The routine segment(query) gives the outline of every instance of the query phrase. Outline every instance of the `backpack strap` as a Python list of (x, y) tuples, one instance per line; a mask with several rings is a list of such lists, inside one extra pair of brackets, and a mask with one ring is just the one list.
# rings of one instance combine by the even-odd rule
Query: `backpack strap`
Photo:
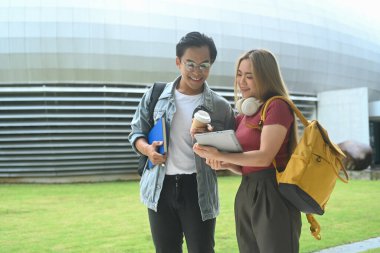
[(162, 93), (166, 85), (166, 83), (159, 82), (155, 82), (153, 85), (152, 91), (148, 107), (149, 115), (149, 122), (153, 127), (153, 114), (155, 106), (157, 103), (158, 99)]
[(267, 109), (271, 101), (272, 101), (275, 99), (281, 99), (288, 103), (289, 105), (300, 120), (305, 127), (309, 126), (309, 122), (291, 100), (283, 96), (273, 96), (264, 103), (266, 104), (262, 107), (260, 124), (262, 125), (266, 118)]
[(321, 236), (320, 233), (321, 229), (320, 225), (316, 220), (312, 214), (306, 214), (306, 216), (307, 220), (310, 225), (310, 231), (312, 235), (313, 235), (315, 239), (320, 240), (321, 240)]
[[(259, 127), (250, 127), (253, 128), (258, 128), (261, 132), (265, 119), (266, 119), (267, 109), (270, 103), (275, 99), (281, 99), (288, 103), (289, 105), (296, 114), (297, 116), (301, 121), (305, 127), (309, 125), (309, 123), (308, 121), (294, 104), (291, 100), (283, 96), (274, 96), (270, 98), (269, 98), (262, 107), (261, 109), (260, 120), (258, 126)], [(281, 173), (277, 171), (277, 169), (276, 160), (274, 159), (272, 163), (277, 172), (276, 174), (278, 180), (281, 175)]]

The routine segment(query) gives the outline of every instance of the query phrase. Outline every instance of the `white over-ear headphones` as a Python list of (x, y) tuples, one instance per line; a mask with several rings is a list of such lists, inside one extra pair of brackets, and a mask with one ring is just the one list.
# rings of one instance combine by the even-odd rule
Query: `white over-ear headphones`
[(253, 97), (250, 97), (245, 99), (243, 98), (238, 100), (235, 105), (239, 113), (249, 116), (251, 116), (256, 113), (258, 109), (262, 104), (259, 100)]

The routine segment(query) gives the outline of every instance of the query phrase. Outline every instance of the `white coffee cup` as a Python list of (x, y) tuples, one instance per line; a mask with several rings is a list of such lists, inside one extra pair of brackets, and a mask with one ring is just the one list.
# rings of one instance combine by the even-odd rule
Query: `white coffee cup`
[(202, 128), (207, 126), (211, 121), (210, 115), (205, 111), (201, 110), (198, 110), (194, 115), (194, 117), (191, 128)]

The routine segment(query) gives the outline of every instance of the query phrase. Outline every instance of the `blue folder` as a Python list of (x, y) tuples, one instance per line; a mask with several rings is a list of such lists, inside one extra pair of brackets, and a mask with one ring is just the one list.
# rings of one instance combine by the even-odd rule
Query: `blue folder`
[[(148, 143), (151, 144), (155, 141), (163, 141), (162, 145), (158, 147), (158, 152), (161, 154), (165, 154), (167, 151), (167, 142), (166, 129), (165, 116), (162, 116), (155, 124), (148, 134)], [(154, 166), (150, 160), (148, 158), (148, 168), (150, 169)]]

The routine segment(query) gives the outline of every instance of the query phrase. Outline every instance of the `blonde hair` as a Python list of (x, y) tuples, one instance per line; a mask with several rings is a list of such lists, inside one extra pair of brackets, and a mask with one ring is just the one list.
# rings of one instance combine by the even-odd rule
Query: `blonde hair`
[[(239, 86), (237, 82), (238, 69), (240, 65), (243, 60), (250, 60), (251, 66), (251, 70), (256, 87), (256, 99), (258, 99), (264, 103), (270, 98), (274, 96), (283, 96), (290, 99), (290, 97), (285, 83), (282, 77), (279, 66), (275, 57), (270, 51), (262, 49), (255, 49), (257, 50), (252, 50), (245, 53), (237, 60), (235, 75), (234, 88), (235, 102), (241, 97), (240, 92)], [(293, 128), (290, 135), (289, 144), (290, 152), (293, 152), (298, 140), (298, 134), (297, 117), (293, 112), (294, 118)]]

